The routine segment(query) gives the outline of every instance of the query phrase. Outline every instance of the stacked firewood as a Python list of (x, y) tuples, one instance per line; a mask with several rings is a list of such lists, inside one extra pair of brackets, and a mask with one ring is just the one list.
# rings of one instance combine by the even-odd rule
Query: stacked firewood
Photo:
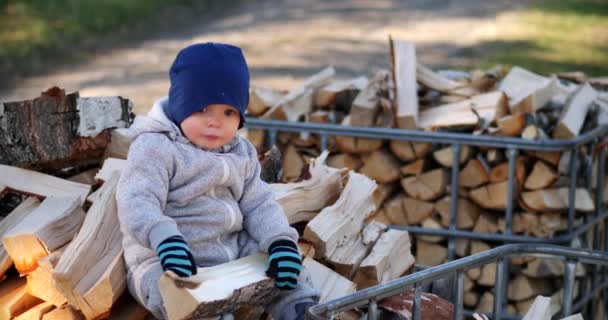
[[(392, 70), (380, 70), (369, 80), (365, 77), (337, 81), (334, 68), (329, 67), (307, 79), (303, 84), (288, 92), (256, 87), (251, 90), (250, 115), (265, 119), (337, 124), (358, 126), (453, 132), (544, 141), (548, 139), (571, 139), (608, 123), (608, 90), (600, 80), (589, 81), (578, 72), (545, 77), (517, 67), (511, 68), (507, 74), (500, 68), (469, 72), (454, 71), (436, 72), (417, 62), (414, 47), (409, 43), (391, 40), (391, 54)], [(369, 139), (338, 136), (329, 139), (329, 166), (354, 170), (377, 181), (377, 209), (369, 220), (389, 225), (419, 226), (431, 229), (448, 228), (450, 204), (453, 146), (437, 143)], [(567, 208), (574, 206), (577, 213), (576, 226), (582, 223), (584, 215), (595, 211), (594, 191), (586, 188), (585, 173), (592, 172), (591, 185), (596, 188), (597, 151), (604, 145), (602, 140), (593, 150), (587, 145), (579, 150), (578, 175), (575, 204), (568, 204), (568, 192), (570, 185), (570, 152), (519, 151), (515, 163), (513, 234), (547, 238), (562, 234), (568, 229)], [(487, 234), (504, 233), (508, 188), (508, 165), (506, 149), (461, 145), (459, 162), (457, 229)], [(550, 295), (560, 292), (559, 280), (564, 273), (561, 263), (538, 259), (514, 259), (509, 289), (509, 312), (524, 315), (536, 295)], [(282, 180), (287, 181), (301, 179), (306, 169), (306, 162), (321, 152), (321, 138), (313, 133), (279, 133), (276, 143), (283, 154)], [(491, 311), (494, 280), (494, 264), (468, 272), (465, 282), (465, 306), (484, 312)], [(444, 236), (412, 236), (412, 247), (417, 263), (429, 266), (438, 265), (448, 260), (447, 240)], [(496, 243), (458, 239), (456, 243), (456, 256), (463, 257), (492, 248)], [(261, 130), (249, 130), (247, 134), (262, 153), (268, 147), (267, 135)], [(576, 273), (583, 276), (582, 266)], [(555, 294), (554, 303), (560, 304)]]

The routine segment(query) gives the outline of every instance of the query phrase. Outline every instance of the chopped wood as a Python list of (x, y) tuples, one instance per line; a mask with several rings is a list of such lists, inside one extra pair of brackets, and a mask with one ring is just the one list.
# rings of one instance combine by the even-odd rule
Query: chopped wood
[(4, 247), (13, 261), (17, 270), (22, 275), (29, 274), (38, 267), (38, 259), (45, 256), (69, 242), (79, 229), (86, 214), (80, 205), (80, 199), (76, 197), (50, 197), (46, 198), (40, 205), (2, 236), (2, 240)]
[(358, 94), (352, 104), (349, 115), (351, 119), (351, 125), (356, 126), (374, 126), (379, 111), (380, 103), (378, 91), (380, 90), (381, 84), (388, 76), (388, 72), (384, 70), (380, 70), (375, 74), (374, 78), (365, 85)]
[(486, 313), (491, 314), (493, 311), (494, 295), (489, 291), (485, 291), (482, 295), (476, 308), (475, 307), (475, 311), (482, 313)]
[(394, 155), (396, 155), (401, 161), (409, 162), (424, 158), (432, 149), (432, 144), (424, 142), (414, 142), (399, 140), (390, 140), (389, 146)]
[(84, 320), (85, 318), (82, 313), (75, 309), (69, 305), (65, 305), (61, 307), (54, 309), (43, 315), (42, 320)]
[[(495, 166), (491, 169), (489, 177), (490, 183), (497, 183), (509, 180), (508, 179), (508, 161)], [(523, 157), (517, 157), (515, 163), (515, 177), (520, 185), (523, 184), (526, 176), (526, 159)]]
[(408, 223), (411, 225), (418, 224), (425, 220), (426, 218), (430, 217), (433, 212), (435, 205), (431, 202), (420, 200), (413, 198), (407, 197), (403, 199), (403, 207), (406, 213)]
[(34, 171), (4, 165), (0, 165), (0, 185), (3, 185), (12, 190), (23, 193), (40, 197), (68, 197), (79, 196), (81, 205), (90, 191), (91, 186), (59, 178)]
[(496, 263), (490, 263), (483, 265), (481, 268), (481, 272), (479, 277), (476, 281), (479, 285), (492, 287), (495, 286), (496, 274)]
[[(3, 235), (17, 225), (40, 205), (40, 201), (34, 197), (28, 197), (18, 206), (6, 217), (0, 222), (0, 235)], [(13, 261), (8, 254), (1, 242), (0, 243), (0, 279), (13, 264)]]
[(455, 250), (456, 254), (460, 257), (468, 256), (470, 251), (470, 246), (471, 240), (467, 239), (456, 239), (456, 246)]
[(461, 102), (430, 108), (420, 112), (418, 120), (418, 127), (424, 129), (435, 129), (458, 126), (465, 127), (476, 127), (482, 122), (489, 124), (508, 113), (506, 96), (501, 92), (497, 91), (474, 96)]
[(418, 112), (418, 102), (416, 76), (416, 56), (414, 44), (402, 41), (390, 39), (390, 48), (392, 63), (392, 71), (395, 87), (397, 126), (398, 128), (415, 130), (417, 128)]
[[(552, 211), (565, 210), (568, 208), (569, 204), (568, 192), (569, 188), (559, 188), (557, 189), (547, 189), (524, 192), (521, 195), (521, 199), (522, 205), (532, 211), (542, 212), (543, 211)], [(575, 190), (575, 206), (576, 210), (586, 212), (592, 212), (595, 208), (594, 203), (588, 191), (582, 187)]]
[(488, 165), (494, 165), (500, 162), (502, 162), (505, 157), (502, 151), (498, 149), (490, 148), (492, 149), (488, 149), (486, 155), (485, 159), (487, 160)]
[(403, 202), (406, 196), (401, 193), (389, 200), (385, 202), (382, 208), (385, 214), (389, 220), (393, 225), (400, 225), (404, 226), (408, 225), (407, 214)]
[(325, 256), (331, 256), (338, 245), (347, 239), (354, 236), (362, 229), (364, 220), (376, 209), (373, 200), (372, 195), (376, 187), (376, 183), (363, 175), (350, 171), (348, 177), (348, 181), (338, 200), (331, 206), (325, 208), (313, 219), (307, 224), (304, 233), (304, 239), (311, 241), (315, 246), (317, 258)]
[[(454, 305), (450, 302), (432, 293), (422, 292), (420, 302), (421, 320), (449, 320), (454, 319)], [(413, 289), (410, 289), (402, 293), (383, 299), (377, 304), (381, 308), (397, 315), (396, 317), (390, 316), (385, 318), (392, 319), (396, 318), (401, 319), (413, 319), (413, 308), (415, 293)]]
[(526, 122), (526, 113), (516, 113), (518, 114), (504, 116), (497, 120), (497, 125), (503, 135), (513, 137), (517, 137), (521, 135), (525, 128)]
[(282, 172), (283, 174), (283, 178), (287, 181), (292, 181), (300, 176), (304, 167), (304, 161), (294, 146), (291, 143), (287, 148), (283, 155), (283, 168)]
[(538, 159), (542, 160), (555, 167), (559, 165), (562, 154), (559, 152), (551, 152), (535, 151), (531, 151), (529, 150), (525, 152), (527, 154)]
[(375, 243), (371, 252), (361, 263), (355, 276), (354, 281), (359, 289), (366, 288), (377, 284), (384, 283), (397, 278), (403, 274), (414, 264), (415, 260), (410, 251), (411, 245), (408, 231), (390, 229), (384, 233), (380, 237)]
[(246, 137), (255, 147), (258, 152), (264, 149), (265, 143), (266, 133), (264, 130), (258, 129), (246, 129)]
[(480, 298), (478, 293), (473, 291), (466, 291), (463, 296), (463, 302), (464, 306), (471, 308), (476, 306), (478, 303)]
[(248, 113), (254, 116), (259, 116), (265, 113), (269, 109), (280, 101), (285, 95), (285, 94), (279, 91), (268, 88), (261, 87), (257, 86), (252, 86), (250, 90), (250, 96), (249, 103), (247, 109)]
[(537, 161), (534, 165), (532, 171), (525, 181), (524, 188), (530, 190), (544, 189), (549, 187), (559, 178), (559, 174), (552, 168), (546, 164), (542, 161)]
[(554, 92), (555, 79), (540, 76), (522, 68), (514, 66), (499, 85), (498, 90), (505, 92), (509, 99), (509, 104), (510, 110), (513, 114), (526, 112), (531, 113), (535, 112), (546, 104), (551, 98)]
[[(483, 208), (488, 209), (498, 210), (502, 210), (506, 209), (507, 203), (508, 181), (503, 181), (505, 182), (494, 183), (486, 185), (470, 191), (470, 198), (477, 204)], [(517, 199), (519, 189), (517, 183), (515, 183), (513, 193), (513, 200)]]
[[(335, 81), (321, 88), (316, 92), (315, 99), (315, 105), (318, 107), (325, 108), (335, 104), (339, 94), (345, 91), (361, 91), (365, 89), (368, 85), (369, 81), (364, 75), (359, 77), (345, 80)], [(356, 102), (353, 102), (353, 109)]]
[[(450, 146), (443, 148), (433, 152), (433, 156), (436, 161), (442, 166), (447, 168), (451, 168), (453, 163), (453, 148)], [(461, 165), (468, 161), (472, 154), (472, 150), (469, 146), (463, 145), (460, 151), (460, 158), (459, 162)]]
[[(559, 260), (553, 259), (547, 259), (537, 258), (533, 260), (528, 262), (526, 268), (522, 269), (521, 273), (529, 277), (534, 278), (559, 277), (564, 275), (564, 262)], [(583, 265), (579, 262), (576, 266), (575, 275), (578, 277), (585, 275), (585, 269)]]
[(532, 278), (523, 275), (519, 275), (509, 282), (507, 292), (507, 296), (509, 300), (516, 301), (520, 301), (534, 296), (551, 294), (553, 291), (550, 280), (544, 280)]
[(113, 305), (110, 316), (110, 319), (115, 320), (142, 320), (149, 319), (149, 312), (134, 299), (130, 293), (126, 292), (117, 300), (117, 302)]
[(22, 313), (18, 316), (13, 319), (17, 320), (41, 320), (45, 314), (52, 310), (55, 307), (49, 302), (42, 302), (26, 311)]
[(546, 133), (540, 128), (532, 124), (530, 124), (525, 127), (521, 134), (521, 138), (525, 139), (530, 140), (549, 139)]
[(102, 167), (99, 171), (95, 176), (95, 180), (100, 183), (106, 182), (115, 171), (120, 174), (127, 164), (127, 160), (123, 159), (111, 158), (107, 158), (104, 162)]
[(420, 159), (405, 165), (400, 168), (400, 173), (404, 176), (418, 175), (427, 170), (428, 165), (428, 161), (424, 159)]
[(443, 194), (445, 191), (447, 183), (447, 174), (444, 169), (439, 168), (425, 173), (418, 176), (407, 177), (401, 180), (402, 187), (409, 196), (419, 200), (432, 200)]
[(538, 296), (534, 299), (533, 303), (525, 315), (522, 320), (550, 320), (552, 315), (550, 309), (551, 297)]
[(314, 275), (311, 279), (315, 287), (319, 289), (320, 293), (320, 303), (340, 298), (355, 292), (356, 290), (356, 285), (351, 281), (311, 258), (305, 258), (302, 265), (307, 269), (310, 274)]
[(491, 233), (497, 233), (499, 229), (498, 222), (498, 218), (494, 215), (486, 213), (482, 213), (477, 220), (473, 229), (473, 232), (486, 234)]
[(351, 154), (345, 153), (340, 153), (328, 157), (327, 161), (327, 165), (331, 167), (340, 169), (342, 168), (346, 168), (357, 171), (363, 164), (363, 162), (359, 156)]
[(292, 90), (286, 95), (272, 106), (262, 117), (279, 120), (298, 121), (302, 115), (303, 116), (307, 114), (311, 111), (313, 103), (313, 93), (319, 88), (327, 84), (335, 76), (335, 71), (333, 67), (327, 67), (318, 73), (308, 78), (299, 86)]
[(45, 301), (50, 303), (56, 307), (60, 307), (67, 302), (65, 295), (57, 289), (56, 281), (53, 279), (52, 275), (55, 266), (58, 262), (66, 247), (64, 247), (55, 251), (49, 255), (38, 260), (38, 268), (31, 273), (27, 275), (27, 289), (28, 293)]
[(111, 131), (110, 139), (111, 139), (104, 152), (103, 158), (105, 159), (110, 157), (115, 158), (123, 159), (127, 159), (129, 148), (132, 141), (131, 137), (128, 133), (128, 129), (123, 128), (119, 128)]
[(323, 124), (331, 123), (331, 113), (328, 111), (322, 110), (318, 110), (311, 113), (310, 112), (309, 118), (309, 122), (316, 123), (325, 123)]
[(416, 63), (416, 79), (425, 86), (438, 91), (447, 93), (458, 89), (464, 86), (463, 84), (453, 81), (443, 76), (420, 63)]
[(367, 157), (363, 158), (364, 165), (360, 168), (359, 172), (375, 180), (379, 183), (389, 183), (397, 181), (401, 177), (399, 169), (400, 169), (400, 163), (397, 158), (385, 149), (381, 149), (373, 152)]
[(177, 276), (172, 277), (164, 273), (159, 280), (159, 287), (168, 319), (197, 319), (216, 316), (226, 313), (230, 313), (245, 305), (265, 305), (277, 296), (279, 291), (274, 285), (274, 281), (265, 274), (267, 255), (259, 253), (211, 267), (198, 268), (197, 274), (189, 279), (200, 284), (194, 288), (185, 287)]
[(390, 184), (379, 184), (373, 194), (373, 200), (376, 206), (376, 207), (380, 208), (385, 202), (399, 187), (397, 184), (394, 183)]
[(23, 167), (44, 169), (48, 168), (53, 169), (97, 163), (102, 156), (110, 140), (110, 133), (113, 128), (124, 128), (129, 124), (133, 116), (131, 112), (132, 104), (127, 100), (120, 97), (107, 97), (79, 98), (77, 93), (66, 94), (61, 88), (53, 87), (48, 90), (35, 99), (15, 102), (5, 102), (0, 110), (0, 116), (3, 120), (0, 124), (0, 155), (1, 163)]
[(387, 225), (390, 225), (391, 223), (390, 219), (387, 217), (383, 209), (381, 208), (371, 213), (369, 217), (366, 218), (365, 223), (376, 222)]
[[(429, 217), (422, 221), (421, 226), (422, 227), (426, 229), (443, 229), (440, 223), (436, 221), (433, 217)], [(417, 235), (417, 239), (427, 242), (436, 243), (442, 242), (445, 238), (441, 236), (423, 235)]]
[(335, 201), (338, 197), (343, 188), (342, 181), (342, 170), (335, 169), (325, 166), (324, 162), (327, 157), (327, 151), (311, 163), (309, 173), (311, 174), (309, 179), (294, 183), (280, 184), (270, 184), (272, 190), (274, 194), (274, 199), (281, 205), (289, 223), (292, 224), (304, 221), (309, 221), (316, 216), (318, 212)]
[[(456, 223), (456, 228), (465, 230), (473, 228), (478, 218), (483, 212), (483, 210), (466, 198), (458, 197), (458, 207)], [(436, 203), (435, 210), (440, 214), (442, 227), (449, 227), (450, 217), (450, 196), (445, 196)]]
[(460, 186), (470, 188), (474, 188), (486, 183), (489, 181), (489, 172), (483, 163), (477, 158), (468, 161), (467, 165), (460, 171), (458, 181)]
[(553, 138), (558, 139), (569, 139), (577, 137), (583, 125), (588, 110), (598, 94), (588, 83), (584, 83), (569, 101), (563, 110), (558, 124), (553, 133)]
[(89, 209), (80, 231), (67, 247), (55, 268), (53, 275), (59, 289), (66, 297), (69, 303), (81, 310), (87, 319), (97, 318), (108, 314), (114, 301), (121, 295), (126, 286), (126, 270), (121, 242), (123, 238), (119, 228), (115, 195), (119, 177), (115, 172), (111, 178), (104, 183), (100, 189), (100, 197)]
[(330, 257), (327, 257), (327, 261), (334, 266), (336, 272), (348, 279), (353, 279), (354, 276), (361, 263), (369, 254), (379, 237), (384, 233), (385, 225), (375, 221), (371, 221), (361, 232), (344, 243), (339, 245)]
[[(342, 152), (348, 153), (359, 154), (365, 154), (370, 153), (382, 147), (385, 141), (379, 139), (375, 139), (359, 138), (340, 136), (336, 136), (335, 139), (336, 148)], [(350, 116), (346, 116), (342, 122), (342, 125), (351, 125)]]
[(90, 169), (70, 177), (67, 180), (74, 182), (90, 185), (92, 185), (96, 184), (95, 179), (95, 175), (98, 173), (99, 169), (95, 168), (94, 169)]
[(423, 241), (417, 239), (416, 242), (416, 255), (415, 255), (417, 263), (425, 266), (433, 266), (438, 265), (442, 263), (446, 260), (448, 256), (448, 252), (446, 247), (442, 245)]
[(41, 300), (28, 294), (26, 288), (25, 278), (13, 278), (7, 282), (3, 282), (3, 284), (0, 288), (0, 320), (8, 320), (13, 318), (42, 302)]

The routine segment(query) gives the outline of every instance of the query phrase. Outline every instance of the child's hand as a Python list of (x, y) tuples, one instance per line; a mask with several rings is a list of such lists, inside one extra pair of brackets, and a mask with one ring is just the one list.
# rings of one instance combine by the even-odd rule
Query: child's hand
[(197, 274), (197, 268), (191, 251), (184, 239), (180, 236), (172, 236), (162, 241), (157, 247), (156, 252), (160, 259), (163, 270), (166, 271), (170, 270), (182, 277), (188, 277)]
[(270, 277), (274, 278), (276, 287), (281, 289), (292, 290), (297, 288), (297, 278), (302, 268), (302, 261), (296, 244), (288, 240), (278, 240), (271, 244), (269, 248), (269, 258), (268, 262), (269, 266), (266, 274)]

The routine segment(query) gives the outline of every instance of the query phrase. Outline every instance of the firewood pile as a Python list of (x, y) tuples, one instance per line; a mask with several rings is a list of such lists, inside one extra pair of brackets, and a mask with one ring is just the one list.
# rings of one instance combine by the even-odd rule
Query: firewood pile
[[(335, 70), (329, 67), (309, 77), (299, 86), (287, 92), (261, 87), (252, 87), (249, 114), (262, 119), (419, 130), (426, 132), (451, 132), (538, 141), (573, 139), (608, 123), (608, 89), (605, 79), (589, 79), (580, 73), (565, 73), (545, 77), (516, 66), (505, 72), (499, 67), (484, 71), (434, 71), (416, 61), (415, 50), (410, 43), (391, 39), (391, 70), (380, 70), (369, 79), (363, 76), (350, 79), (337, 79)], [(329, 139), (327, 165), (336, 168), (348, 168), (365, 175), (378, 183), (375, 197), (377, 209), (367, 220), (389, 225), (418, 226), (431, 229), (448, 228), (449, 220), (453, 147), (447, 144), (358, 138), (338, 136)], [(582, 224), (584, 215), (594, 212), (598, 150), (604, 147), (604, 136), (594, 148), (588, 145), (579, 149), (575, 204), (567, 203), (570, 184), (570, 152), (519, 151), (515, 164), (513, 234), (543, 238), (555, 237), (566, 233), (568, 228), (567, 209), (573, 205), (577, 211), (574, 228)], [(504, 233), (505, 227), (504, 213), (507, 207), (508, 165), (506, 149), (461, 145), (459, 164), (457, 229), (486, 234)], [(559, 304), (560, 280), (564, 272), (562, 262), (539, 259), (514, 259), (508, 294), (510, 313), (525, 314), (537, 295), (553, 295), (553, 304)], [(307, 162), (321, 154), (321, 138), (316, 134), (279, 132), (276, 143), (283, 156), (282, 181), (288, 182), (306, 178)], [(491, 312), (495, 271), (493, 264), (466, 273), (464, 306), (482, 312)], [(430, 267), (447, 261), (447, 238), (439, 236), (414, 236), (410, 237), (416, 263)], [(462, 257), (490, 249), (498, 244), (459, 238), (456, 243), (456, 256)], [(247, 134), (261, 153), (268, 149), (269, 142), (264, 130), (250, 129)], [(586, 172), (591, 172), (591, 190), (587, 187)], [(576, 275), (583, 276), (586, 271), (580, 265)]]

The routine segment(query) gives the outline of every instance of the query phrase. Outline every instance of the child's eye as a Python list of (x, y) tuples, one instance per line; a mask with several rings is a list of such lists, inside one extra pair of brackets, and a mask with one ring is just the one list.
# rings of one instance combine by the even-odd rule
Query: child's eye
[(236, 111), (232, 110), (225, 110), (225, 115), (228, 116), (233, 116), (237, 114)]

